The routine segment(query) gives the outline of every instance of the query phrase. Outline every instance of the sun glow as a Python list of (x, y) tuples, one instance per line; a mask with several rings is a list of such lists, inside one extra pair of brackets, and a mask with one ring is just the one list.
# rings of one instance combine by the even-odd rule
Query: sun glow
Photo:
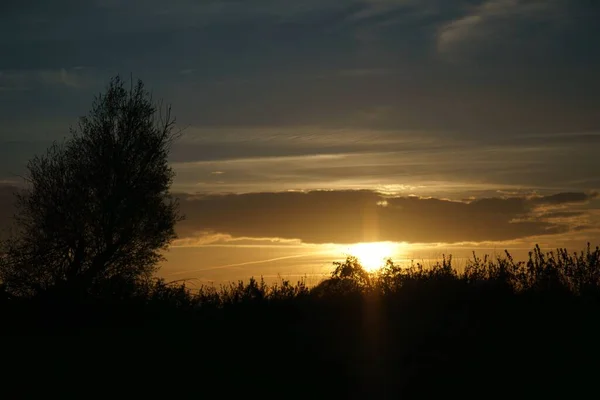
[(349, 255), (356, 257), (363, 267), (370, 272), (380, 269), (385, 264), (385, 260), (394, 256), (398, 250), (398, 244), (387, 242), (374, 242), (372, 243), (359, 243), (352, 246), (347, 250)]

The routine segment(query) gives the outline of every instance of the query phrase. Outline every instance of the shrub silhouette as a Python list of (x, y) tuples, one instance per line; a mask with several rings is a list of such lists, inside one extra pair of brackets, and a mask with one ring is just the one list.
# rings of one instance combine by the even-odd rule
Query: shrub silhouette
[(17, 195), (17, 209), (15, 217), (15, 234), (2, 244), (4, 256), (0, 261), (0, 278), (9, 296), (27, 296), (60, 292), (60, 296), (98, 294), (108, 295), (114, 291), (128, 291), (142, 280), (148, 279), (155, 270), (162, 251), (175, 236), (174, 225), (179, 220), (178, 205), (168, 194), (174, 173), (166, 161), (170, 146), (178, 136), (170, 108), (155, 104), (141, 81), (127, 89), (123, 80), (118, 76), (110, 81), (105, 93), (96, 97), (89, 115), (81, 118), (77, 127), (71, 129), (71, 137), (61, 144), (54, 143), (44, 155), (37, 156), (28, 163), (26, 176), (27, 188)]
[(344, 262), (334, 262), (333, 264), (335, 267), (331, 274), (331, 278), (322, 282), (313, 290), (314, 294), (321, 296), (328, 295), (335, 295), (359, 293), (370, 288), (372, 280), (371, 274), (364, 269), (357, 257), (348, 255)]

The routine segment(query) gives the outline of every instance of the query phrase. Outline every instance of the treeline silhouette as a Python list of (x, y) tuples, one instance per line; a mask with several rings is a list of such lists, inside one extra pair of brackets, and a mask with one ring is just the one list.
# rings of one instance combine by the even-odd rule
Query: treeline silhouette
[(169, 109), (156, 106), (140, 81), (128, 89), (118, 76), (95, 101), (89, 115), (82, 118), (69, 139), (53, 146), (28, 164), (25, 186), (17, 195), (15, 221), (10, 237), (0, 243), (0, 312), (2, 343), (0, 394), (5, 398), (30, 398), (35, 392), (62, 397), (176, 397), (186, 395), (205, 397), (360, 398), (431, 398), (437, 395), (468, 397), (582, 397), (595, 393), (600, 327), (600, 250), (589, 247), (579, 254), (560, 250), (544, 254), (537, 246), (526, 261), (514, 261), (510, 254), (497, 258), (474, 256), (462, 270), (453, 269), (451, 256), (428, 268), (418, 263), (404, 268), (389, 261), (377, 273), (368, 273), (353, 256), (334, 264), (332, 276), (314, 287), (284, 280), (269, 286), (262, 279), (192, 290), (183, 283), (169, 283), (154, 277), (163, 252), (175, 236), (175, 225), (180, 219), (177, 202), (169, 193), (174, 174), (168, 163), (169, 146), (179, 135)]

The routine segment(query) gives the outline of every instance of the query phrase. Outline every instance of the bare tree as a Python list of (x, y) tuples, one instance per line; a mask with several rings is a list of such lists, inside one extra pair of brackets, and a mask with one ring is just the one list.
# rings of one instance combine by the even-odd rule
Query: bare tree
[(174, 226), (180, 218), (177, 202), (171, 198), (169, 191), (174, 175), (167, 159), (171, 145), (178, 136), (170, 108), (155, 103), (141, 81), (127, 88), (124, 81), (118, 76), (110, 81), (105, 93), (97, 96), (88, 116), (81, 118), (77, 127), (71, 129), (71, 137), (63, 143), (52, 145), (44, 155), (34, 157), (27, 166), (27, 189), (17, 195), (16, 234), (2, 244), (4, 256), (0, 261), (0, 278), (10, 295), (27, 296), (46, 292), (52, 289), (82, 294), (109, 290), (116, 283), (133, 284), (152, 275), (162, 257), (161, 253), (176, 236)]

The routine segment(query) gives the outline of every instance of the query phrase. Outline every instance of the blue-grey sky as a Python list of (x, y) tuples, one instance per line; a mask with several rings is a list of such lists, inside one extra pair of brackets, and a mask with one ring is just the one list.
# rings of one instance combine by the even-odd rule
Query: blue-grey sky
[[(412, 215), (420, 228), (410, 233), (402, 229), (381, 239), (430, 242), (471, 240), (517, 240), (537, 235), (546, 227), (550, 237), (589, 230), (589, 239), (596, 238), (595, 190), (600, 189), (598, 149), (600, 145), (600, 3), (592, 0), (181, 0), (54, 0), (3, 0), (0, 11), (0, 183), (17, 183), (28, 158), (42, 151), (53, 140), (60, 140), (88, 109), (94, 96), (115, 73), (142, 79), (157, 97), (171, 103), (180, 126), (187, 128), (171, 159), (177, 174), (174, 192), (246, 195), (259, 192), (365, 189), (398, 196), (417, 196), (468, 203), (478, 199), (516, 197), (528, 203), (532, 196), (584, 193), (588, 196), (573, 210), (563, 210), (569, 201), (548, 212), (572, 212), (566, 225), (504, 226), (517, 217), (511, 214), (501, 223), (490, 217), (500, 231), (477, 235), (479, 225), (451, 235), (427, 234), (418, 215)], [(299, 227), (298, 233), (273, 229), (239, 229), (203, 216), (193, 231), (264, 238), (275, 235), (307, 242), (336, 242), (338, 235), (309, 234)], [(518, 216), (536, 219), (541, 205), (527, 205)], [(295, 208), (283, 207), (286, 218), (305, 211), (306, 203)], [(210, 198), (202, 207), (217, 207), (222, 203)], [(229, 216), (221, 209), (211, 215)]]

